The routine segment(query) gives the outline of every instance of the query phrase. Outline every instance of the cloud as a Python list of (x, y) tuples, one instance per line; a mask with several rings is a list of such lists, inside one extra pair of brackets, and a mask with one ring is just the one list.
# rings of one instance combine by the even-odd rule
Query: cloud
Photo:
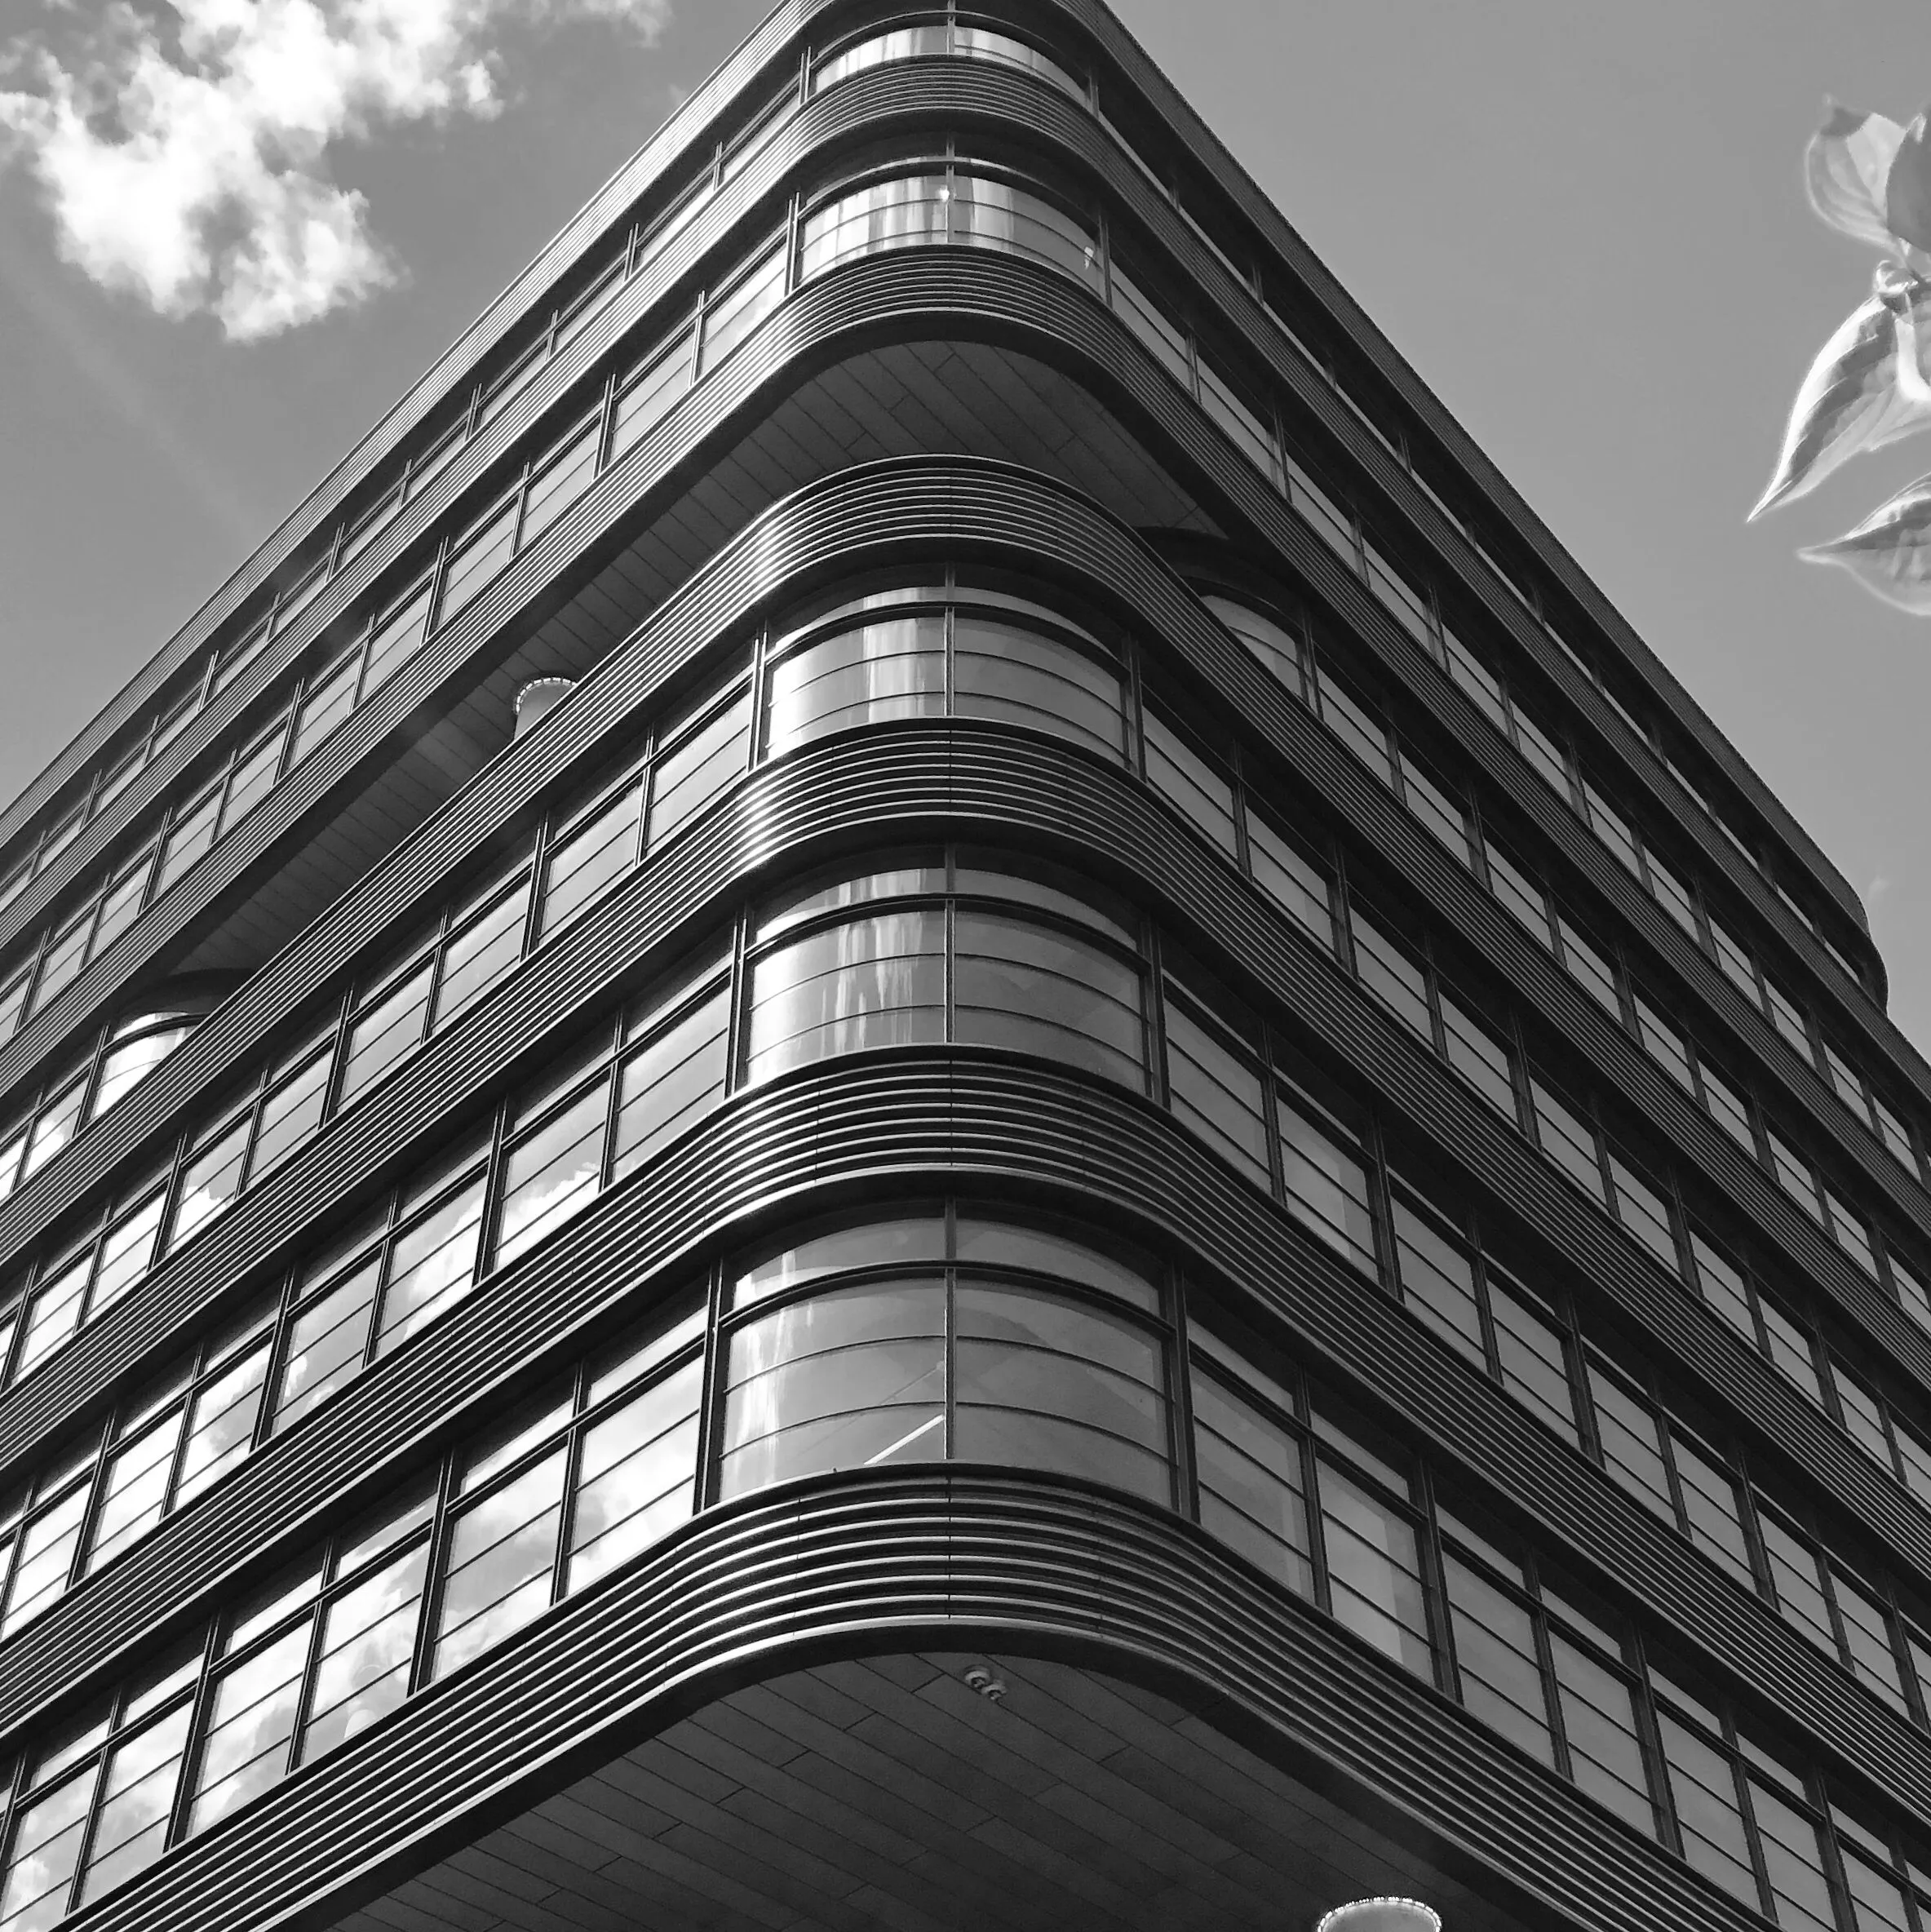
[[(392, 126), (494, 115), (501, 107), (502, 38), (512, 27), (551, 29), (585, 19), (614, 22), (653, 39), (667, 22), (671, 0), (171, 0), (158, 19), (113, 0), (67, 54), (20, 37), (0, 49), (0, 152), (31, 172), (53, 217), (60, 253), (104, 287), (131, 292), (164, 317), (211, 314), (233, 340), (264, 338), (365, 298), (398, 273), (370, 227), (366, 197), (330, 178), (331, 149)], [(65, 0), (46, 0), (64, 19), (74, 17)]]

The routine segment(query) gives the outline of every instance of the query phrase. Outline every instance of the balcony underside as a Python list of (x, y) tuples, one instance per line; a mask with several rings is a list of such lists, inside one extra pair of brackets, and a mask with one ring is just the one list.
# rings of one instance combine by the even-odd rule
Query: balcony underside
[[(1065, 1932), (1065, 1928), (1266, 1927), (1305, 1932), (1322, 1910), (1348, 1898), (1394, 1890), (1429, 1899), (1458, 1932), (1503, 1932), (1518, 1923), (1182, 1705), (1119, 1678), (1068, 1662), (973, 1652), (890, 1654), (798, 1671), (727, 1695), (335, 1923), (341, 1932), (618, 1932), (643, 1925), (746, 1932), (889, 1927), (898, 1932)], [(988, 1670), (1006, 1694), (994, 1704), (965, 1682), (971, 1671)]]

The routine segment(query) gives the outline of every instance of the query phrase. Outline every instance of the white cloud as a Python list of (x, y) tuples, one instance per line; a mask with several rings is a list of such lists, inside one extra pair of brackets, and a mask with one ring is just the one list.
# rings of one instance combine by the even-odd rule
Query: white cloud
[[(0, 51), (0, 148), (30, 170), (53, 216), (60, 252), (102, 286), (131, 291), (164, 316), (211, 313), (231, 339), (257, 339), (304, 323), (383, 286), (397, 272), (370, 228), (366, 197), (330, 179), (330, 148), (406, 122), (488, 116), (499, 109), (500, 33), (514, 24), (546, 29), (587, 18), (618, 23), (652, 38), (667, 20), (671, 0), (166, 0), (160, 20), (113, 0), (82, 46), (63, 57), (45, 44), (18, 39)], [(64, 0), (47, 2), (71, 19)]]

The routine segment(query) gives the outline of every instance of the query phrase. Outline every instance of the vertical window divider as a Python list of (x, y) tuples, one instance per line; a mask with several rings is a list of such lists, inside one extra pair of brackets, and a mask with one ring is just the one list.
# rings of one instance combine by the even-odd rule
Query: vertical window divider
[(457, 1472), (460, 1465), (461, 1447), (445, 1451), (440, 1461), (427, 1545), (422, 1606), (419, 1612), (405, 1695), (412, 1695), (430, 1682), (436, 1632), (445, 1591), (445, 1575), (454, 1514)]
[(1171, 1110), (1171, 1084), (1167, 1066), (1167, 992), (1158, 928), (1142, 914), (1140, 920), (1139, 949), (1142, 961), (1143, 983), (1148, 987), (1142, 1005), (1143, 1052), (1148, 1070), (1149, 1095), (1156, 1106), (1170, 1113)]
[(724, 1300), (728, 1278), (725, 1261), (720, 1257), (706, 1265), (705, 1283), (705, 1319), (701, 1354), (698, 1433), (693, 1473), (693, 1515), (711, 1505), (716, 1500), (716, 1475), (720, 1458), (727, 1342), (723, 1327), (727, 1313)]
[(212, 1700), (209, 1694), (219, 1653), (219, 1641), (228, 1619), (224, 1609), (209, 1619), (189, 1702), (190, 1723), (166, 1835), (166, 1844), (172, 1847), (187, 1836), (205, 1744)]
[(945, 1459), (949, 1462), (957, 1456), (957, 1370), (958, 1203), (956, 1196), (948, 1194), (944, 1205), (945, 1261), (943, 1273), (943, 1311), (942, 1364)]
[(587, 1432), (582, 1420), (588, 1402), (590, 1378), (587, 1357), (578, 1361), (572, 1376), (569, 1418), (565, 1426), (563, 1446), (565, 1473), (551, 1566), (549, 1602), (552, 1606), (561, 1602), (566, 1593), (569, 1557), (574, 1538), (584, 1441)]
[(1200, 1523), (1201, 1517), (1192, 1395), (1193, 1372), (1190, 1350), (1190, 1319), (1187, 1278), (1184, 1270), (1169, 1258), (1165, 1271), (1171, 1340), (1168, 1389), (1171, 1457), (1176, 1490), (1176, 1509), (1189, 1522)]
[(724, 1091), (727, 1098), (742, 1088), (745, 1073), (744, 1059), (749, 1050), (749, 981), (748, 962), (752, 915), (747, 902), (733, 919), (729, 952), (727, 995), (727, 1023)]

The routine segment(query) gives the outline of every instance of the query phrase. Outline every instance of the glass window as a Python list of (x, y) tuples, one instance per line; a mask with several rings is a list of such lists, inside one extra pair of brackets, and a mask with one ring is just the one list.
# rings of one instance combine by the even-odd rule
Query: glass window
[(960, 1043), (1038, 1054), (1142, 1088), (1144, 1056), (1139, 970), (1083, 940), (1021, 919), (963, 906), (956, 915), (955, 1036)]
[(1621, 1021), (1622, 1011), (1615, 970), (1607, 956), (1586, 939), (1569, 919), (1559, 915), (1557, 922), (1561, 941), (1563, 960), (1573, 978), (1614, 1018)]
[(1406, 1189), (1397, 1189), (1390, 1196), (1395, 1249), (1403, 1299), (1421, 1319), (1455, 1349), (1486, 1371), (1487, 1363), (1473, 1261), (1456, 1235)]
[(1433, 1659), (1415, 1531), (1402, 1513), (1347, 1473), (1324, 1454), (1320, 1459), (1319, 1478), (1322, 1530), (1332, 1613), (1338, 1621), (1397, 1661), (1426, 1677), (1433, 1675)]
[(1223, 596), (1208, 596), (1203, 600), (1208, 608), (1259, 662), (1297, 698), (1306, 698), (1301, 640), (1296, 635), (1270, 618)]
[(565, 1456), (557, 1449), (520, 1473), (467, 1500), (453, 1516), (443, 1574), (430, 1674), (441, 1677), (501, 1641), (547, 1607), (551, 1598), (565, 1498)]
[(1512, 1124), (1517, 1123), (1517, 1104), (1508, 1048), (1471, 1010), (1443, 986), (1437, 989), (1446, 1058), (1452, 1067), (1495, 1109)]
[[(1196, 1372), (1193, 1384), (1196, 1468), (1202, 1526), (1295, 1593), (1311, 1597), (1313, 1584), (1300, 1434), (1279, 1419), (1206, 1373)], [(1211, 1345), (1215, 1359), (1238, 1359), (1223, 1345)]]
[(746, 770), (750, 736), (749, 696), (742, 691), (735, 700), (672, 742), (659, 756), (652, 771), (648, 840), (653, 851), (702, 812)]
[(1209, 840), (1231, 859), (1238, 853), (1233, 781), (1180, 732), (1149, 708), (1144, 715), (1143, 725), (1147, 778), (1153, 787)]
[(1256, 886), (1325, 950), (1333, 946), (1333, 922), (1327, 876), (1319, 866), (1306, 857), (1256, 812), (1247, 813), (1248, 862)]
[(1530, 1088), (1538, 1132), (1543, 1151), (1601, 1204), (1607, 1205), (1594, 1130), (1583, 1117), (1556, 1096), (1539, 1077), (1531, 1075)]
[(343, 1057), (339, 1104), (344, 1106), (421, 1042), (427, 1030), (434, 976), (432, 956), (412, 967), (351, 1021)]
[(1497, 1361), (1502, 1385), (1543, 1421), (1573, 1444), (1580, 1441), (1561, 1329), (1548, 1310), (1537, 1307), (1521, 1283), (1507, 1280), (1492, 1262), (1486, 1264), (1486, 1286), (1495, 1337)]
[(546, 868), (544, 890), (539, 918), (540, 933), (546, 937), (598, 897), (633, 866), (640, 856), (644, 779), (640, 777), (626, 781), (614, 795), (590, 808), (552, 842)]
[(1118, 671), (1057, 640), (963, 607), (954, 614), (954, 702), (959, 716), (992, 719), (1072, 739), (1116, 761), (1123, 753), (1125, 724)]
[(1366, 1166), (1357, 1151), (1344, 1145), (1313, 1101), (1279, 1090), (1278, 1101), (1286, 1203), (1290, 1213), (1319, 1239), (1371, 1274), (1377, 1271), (1374, 1224)]
[(1349, 907), (1357, 969), (1362, 983), (1402, 1021), (1432, 1048), (1433, 1035), (1425, 968), (1387, 934), (1354, 899)]
[(1336, 681), (1325, 664), (1318, 667), (1318, 685), (1322, 719), (1382, 782), (1393, 787), (1394, 778), (1387, 732), (1382, 722)]
[(1561, 1633), (1551, 1631), (1550, 1646), (1570, 1776), (1581, 1788), (1645, 1832), (1653, 1834), (1655, 1826), (1631, 1689), (1621, 1678)]
[(1543, 1762), (1553, 1764), (1554, 1754), (1531, 1615), (1521, 1604), (1452, 1553), (1444, 1556), (1443, 1568), (1462, 1701), (1468, 1708)]
[(1459, 864), (1470, 863), (1468, 831), (1463, 809), (1448, 790), (1429, 776), (1405, 745), (1402, 751), (1403, 793), (1409, 809), (1444, 845)]
[(1588, 1362), (1588, 1380), (1605, 1467), (1614, 1479), (1645, 1506), (1672, 1524), (1676, 1522), (1659, 1423), (1645, 1400), (1592, 1353)]
[(1170, 994), (1166, 1015), (1169, 1097), (1175, 1114), (1260, 1186), (1271, 1188), (1263, 1079), (1257, 1066), (1190, 1013)]
[(1684, 1855), (1690, 1864), (1754, 1910), (1759, 1906), (1757, 1889), (1730, 1762), (1667, 1713), (1659, 1713), (1659, 1726)]
[(946, 1034), (946, 915), (935, 908), (886, 913), (822, 929), (786, 944), (755, 962), (751, 968), (746, 1074), (754, 1082), (831, 1055), (880, 1047), (941, 1044)]
[(928, 611), (880, 620), (834, 635), (794, 651), (772, 667), (767, 680), (764, 736), (765, 753), (773, 756), (836, 731), (903, 718), (941, 716), (946, 709), (945, 614)]
[(520, 508), (519, 492), (487, 514), (453, 544), (439, 603), (437, 623), (447, 623), (492, 581), (508, 562), (514, 550)]

